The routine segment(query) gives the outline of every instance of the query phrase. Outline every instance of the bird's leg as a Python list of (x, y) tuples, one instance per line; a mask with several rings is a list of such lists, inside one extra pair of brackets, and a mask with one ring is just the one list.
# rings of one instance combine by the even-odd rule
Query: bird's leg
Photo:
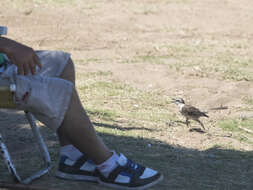
[(200, 124), (203, 129), (205, 130), (204, 124), (198, 119), (196, 121)]
[(188, 118), (186, 118), (186, 124), (188, 128), (189, 126), (190, 122)]

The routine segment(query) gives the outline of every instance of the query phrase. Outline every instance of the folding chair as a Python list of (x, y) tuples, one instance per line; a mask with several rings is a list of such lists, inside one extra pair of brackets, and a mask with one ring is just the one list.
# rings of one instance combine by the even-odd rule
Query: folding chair
[[(38, 178), (49, 172), (51, 168), (51, 161), (49, 153), (46, 145), (35, 122), (35, 120), (33, 116), (30, 112), (25, 111), (25, 115), (31, 127), (32, 131), (37, 143), (38, 143), (40, 151), (41, 151), (43, 159), (45, 163), (45, 167), (28, 177), (22, 180), (16, 169), (13, 162), (12, 161), (10, 155), (6, 146), (4, 143), (2, 135), (0, 133), (0, 153), (3, 157), (3, 159), (10, 173), (13, 177), (13, 178), (19, 182), (24, 184), (28, 184), (33, 181), (33, 180)], [(10, 80), (2, 77), (0, 72), (0, 110), (1, 108), (8, 109), (16, 109), (15, 98), (14, 94), (15, 96), (16, 87), (13, 81)], [(0, 35), (3, 35), (7, 33), (7, 27), (1, 27), (0, 25)]]

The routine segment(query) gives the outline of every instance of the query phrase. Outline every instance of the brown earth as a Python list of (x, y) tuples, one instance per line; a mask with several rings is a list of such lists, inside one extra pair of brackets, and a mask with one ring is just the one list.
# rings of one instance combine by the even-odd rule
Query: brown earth
[[(186, 101), (204, 110), (208, 111), (211, 119), (207, 125), (211, 128), (210, 131), (223, 135), (212, 136), (205, 134), (183, 132), (171, 128), (169, 136), (163, 135), (159, 136), (159, 140), (170, 144), (192, 149), (204, 150), (214, 144), (231, 146), (243, 152), (253, 150), (252, 144), (245, 143), (227, 136), (219, 129), (212, 128), (216, 119), (232, 118), (241, 116), (249, 118), (253, 118), (253, 111), (245, 100), (253, 97), (253, 85), (252, 81), (243, 80), (239, 81), (223, 79), (219, 73), (203, 71), (201, 63), (192, 67), (182, 66), (178, 71), (175, 65), (178, 61), (176, 56), (177, 50), (168, 51), (171, 45), (182, 45), (195, 46), (199, 45), (208, 46), (208, 51), (196, 51), (189, 57), (182, 55), (182, 61), (187, 62), (199, 59), (203, 60), (217, 56), (219, 53), (229, 51), (233, 44), (242, 44), (248, 48), (238, 50), (238, 57), (252, 57), (253, 21), (253, 2), (249, 0), (144, 0), (123, 0), (119, 1), (113, 0), (74, 0), (69, 3), (54, 3), (50, 1), (36, 1), (32, 3), (28, 0), (3, 0), (1, 4), (0, 17), (0, 25), (5, 25), (9, 27), (8, 37), (19, 41), (37, 49), (63, 50), (70, 52), (77, 65), (76, 69), (81, 73), (100, 71), (110, 71), (115, 79), (126, 83), (143, 90), (162, 91), (167, 97), (184, 97)], [(12, 150), (22, 149), (23, 153), (29, 152), (31, 146), (27, 146), (26, 135), (15, 136), (17, 131), (23, 132), (27, 126), (19, 112), (11, 112), (1, 109), (0, 116), (1, 128), (5, 128), (2, 134), (12, 136), (8, 140)], [(60, 189), (82, 189), (82, 183), (70, 182), (66, 184), (54, 179), (53, 174), (44, 178), (36, 184), (53, 187), (58, 187), (60, 183)], [(46, 128), (43, 132), (47, 137), (48, 144), (52, 143), (52, 150), (57, 147), (55, 134), (48, 135)], [(154, 64), (147, 58), (160, 57), (166, 56), (163, 60), (166, 64)], [(222, 106), (227, 106), (229, 110), (211, 111), (211, 108)], [(158, 189), (166, 189), (171, 180), (166, 180)], [(86, 184), (88, 189), (103, 189), (99, 186)], [(18, 145), (12, 142), (17, 139), (24, 140)], [(175, 185), (173, 189), (186, 189)], [(237, 189), (224, 187), (215, 189)], [(4, 174), (3, 179), (10, 180)], [(204, 66), (211, 67), (208, 62)], [(170, 108), (176, 112), (176, 107)], [(252, 182), (246, 189), (252, 186)], [(200, 76), (202, 72), (205, 76)]]

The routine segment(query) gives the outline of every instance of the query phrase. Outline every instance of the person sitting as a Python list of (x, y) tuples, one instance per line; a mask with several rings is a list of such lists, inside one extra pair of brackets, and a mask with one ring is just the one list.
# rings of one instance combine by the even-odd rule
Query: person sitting
[(74, 64), (69, 53), (58, 51), (35, 51), (30, 47), (16, 41), (4, 37), (0, 37), (0, 52), (6, 55), (6, 60), (4, 69), (0, 72), (0, 77), (10, 78), (16, 82), (16, 91), (15, 95), (17, 108), (29, 111), (40, 121), (57, 133), (60, 146), (60, 160), (58, 169), (55, 176), (65, 179), (91, 181), (95, 181), (106, 186), (110, 187), (130, 189), (144, 189), (153, 186), (163, 179), (163, 175), (159, 172), (150, 168), (143, 166), (129, 159), (121, 153), (119, 154), (114, 151), (109, 149), (97, 135), (95, 130), (85, 110), (82, 105), (75, 87), (75, 71)]

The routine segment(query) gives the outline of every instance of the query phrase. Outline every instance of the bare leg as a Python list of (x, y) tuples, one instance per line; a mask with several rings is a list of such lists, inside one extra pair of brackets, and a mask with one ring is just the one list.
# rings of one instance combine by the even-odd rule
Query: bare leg
[[(76, 147), (82, 152), (86, 154), (92, 160), (97, 164), (101, 163), (108, 159), (112, 154), (103, 142), (97, 135), (95, 130), (88, 116), (83, 108), (77, 93), (75, 89), (74, 89), (70, 103), (68, 111), (66, 112), (64, 120), (57, 132), (59, 137), (60, 143), (62, 145), (72, 144)], [(68, 64), (65, 68), (61, 76), (59, 77), (71, 81), (74, 85), (75, 80), (74, 67), (71, 59)]]
[[(85, 111), (82, 106), (76, 90), (74, 89), (68, 111), (66, 112), (64, 120), (62, 124), (58, 130), (58, 134), (62, 145), (72, 144), (82, 152), (86, 154), (88, 158), (94, 161), (96, 165), (103, 164), (97, 167), (96, 167), (104, 176), (103, 178), (99, 177), (99, 183), (109, 186), (113, 186), (121, 188), (142, 189), (146, 186), (147, 187), (155, 184), (163, 179), (162, 175), (154, 170), (144, 168), (143, 173), (130, 168), (126, 163), (125, 167), (118, 166), (117, 159), (119, 159), (118, 155), (114, 154), (113, 157), (109, 149), (105, 146), (101, 139), (97, 136), (95, 131)], [(65, 69), (61, 76), (61, 77), (74, 83), (74, 68), (71, 59)], [(132, 181), (130, 177), (127, 184), (125, 178), (121, 179), (116, 176), (119, 176), (122, 169), (130, 176), (134, 175), (135, 177), (134, 181), (138, 187), (134, 188), (132, 186)], [(110, 177), (112, 173), (118, 179), (117, 183), (113, 183), (109, 178), (108, 180), (108, 174)], [(105, 160), (107, 163), (102, 164)], [(122, 154), (122, 158), (124, 158)]]
[[(71, 82), (75, 87), (75, 70), (73, 61), (70, 58), (62, 73), (60, 76), (60, 78), (62, 78)], [(58, 130), (57, 133), (59, 138), (59, 142), (61, 146), (63, 146), (71, 144), (71, 143), (67, 137), (64, 133), (65, 132), (61, 132), (61, 130)]]

